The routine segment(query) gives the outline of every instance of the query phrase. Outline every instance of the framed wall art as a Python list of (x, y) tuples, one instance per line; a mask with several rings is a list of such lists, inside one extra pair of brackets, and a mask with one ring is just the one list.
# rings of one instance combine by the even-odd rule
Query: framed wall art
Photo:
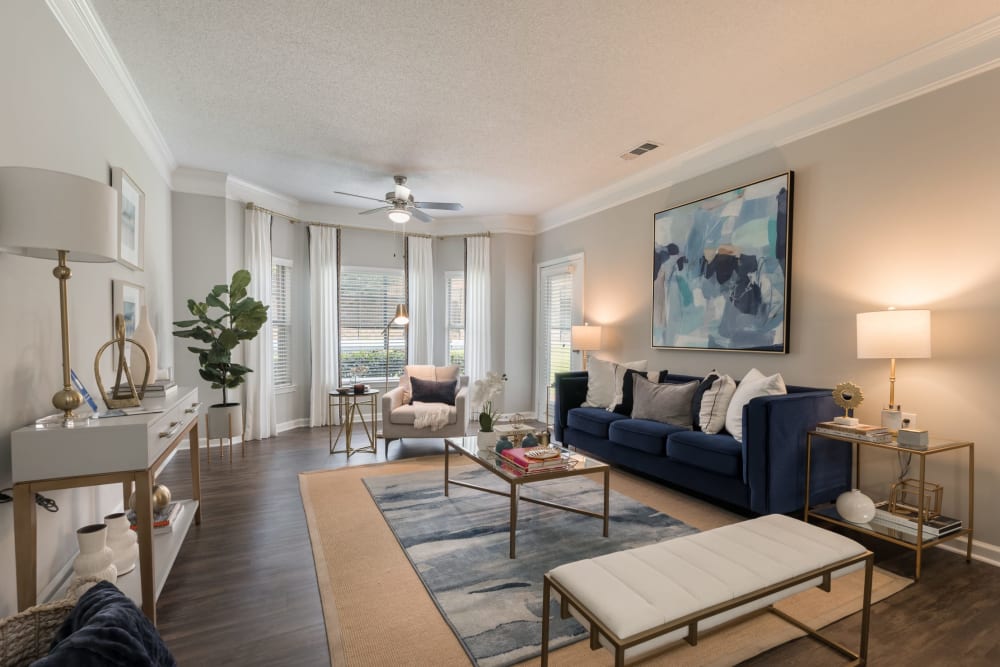
[(145, 197), (142, 191), (122, 168), (112, 167), (112, 187), (116, 190), (118, 197), (118, 261), (129, 268), (143, 270), (144, 225), (145, 221)]
[[(112, 304), (113, 308), (111, 326), (111, 338), (115, 337), (114, 324), (114, 317), (121, 313), (124, 317), (126, 338), (133, 338), (140, 314), (140, 309), (144, 302), (144, 287), (127, 281), (112, 279)], [(112, 346), (113, 367), (117, 368), (118, 358), (117, 346)], [(126, 359), (130, 358), (131, 344), (126, 342), (125, 349)]]
[(652, 347), (657, 348), (788, 353), (788, 311), (790, 283), (792, 188), (793, 172), (789, 172), (654, 214), (653, 247)]

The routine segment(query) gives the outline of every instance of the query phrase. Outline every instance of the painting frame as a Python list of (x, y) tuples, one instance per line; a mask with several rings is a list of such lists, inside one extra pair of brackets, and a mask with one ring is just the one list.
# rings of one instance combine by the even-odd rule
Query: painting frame
[[(141, 308), (145, 303), (144, 287), (128, 281), (116, 279), (112, 279), (112, 299), (111, 338), (115, 338), (114, 322), (117, 315), (121, 314), (125, 317), (126, 327), (126, 338), (132, 338), (139, 320)], [(112, 351), (113, 368), (117, 368), (118, 362), (118, 354), (117, 345), (111, 345)], [(125, 343), (125, 353), (127, 360), (130, 356), (131, 343)]]
[(789, 171), (662, 210), (653, 215), (652, 261), (651, 346), (655, 349), (665, 349), (788, 354), (789, 350), (789, 309), (791, 289), (792, 224), (794, 172)]
[(117, 227), (118, 243), (117, 261), (133, 270), (143, 270), (144, 260), (145, 222), (145, 194), (122, 167), (113, 167), (111, 171), (111, 185), (117, 194), (118, 206), (118, 223)]

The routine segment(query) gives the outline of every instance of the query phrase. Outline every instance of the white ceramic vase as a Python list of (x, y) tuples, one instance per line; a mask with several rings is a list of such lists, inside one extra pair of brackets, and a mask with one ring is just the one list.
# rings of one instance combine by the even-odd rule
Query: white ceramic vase
[(115, 568), (118, 576), (131, 572), (135, 567), (138, 554), (137, 534), (130, 527), (130, 523), (125, 513), (114, 513), (103, 518), (108, 528), (107, 545), (112, 550)]
[[(150, 371), (149, 378), (150, 384), (156, 380), (158, 357), (157, 344), (154, 332), (149, 319), (147, 306), (143, 305), (140, 310), (140, 316), (131, 338), (142, 345), (148, 354)], [(137, 385), (141, 384), (145, 373), (146, 365), (145, 357), (138, 348), (132, 347), (129, 361), (133, 379)]]
[(493, 451), (495, 447), (498, 437), (497, 433), (494, 431), (479, 431), (477, 434), (477, 442), (479, 450), (488, 450)]
[(871, 498), (864, 494), (859, 489), (853, 489), (839, 495), (836, 501), (836, 507), (837, 511), (842, 518), (851, 523), (862, 524), (870, 522), (875, 516), (875, 505)]
[[(93, 577), (114, 583), (117, 577), (117, 570), (114, 563), (114, 556), (111, 548), (107, 546), (108, 526), (102, 523), (84, 526), (77, 530), (77, 537), (81, 553), (73, 561), (74, 580), (69, 587), (74, 588), (77, 580)], [(77, 592), (81, 594), (94, 585), (95, 582), (78, 587)]]

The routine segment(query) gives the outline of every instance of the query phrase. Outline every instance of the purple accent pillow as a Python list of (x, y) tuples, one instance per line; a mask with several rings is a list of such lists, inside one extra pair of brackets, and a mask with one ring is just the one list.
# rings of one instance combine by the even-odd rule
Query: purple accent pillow
[(442, 381), (423, 380), (413, 377), (410, 378), (411, 390), (411, 403), (421, 402), (426, 403), (443, 403), (449, 405), (455, 405), (455, 397), (457, 392), (458, 380)]

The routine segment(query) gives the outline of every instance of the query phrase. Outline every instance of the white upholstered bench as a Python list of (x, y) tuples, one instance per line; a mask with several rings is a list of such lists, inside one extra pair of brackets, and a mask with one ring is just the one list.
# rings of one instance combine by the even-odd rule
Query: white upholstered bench
[[(771, 612), (861, 665), (866, 663), (870, 612), (873, 554), (851, 539), (783, 515), (769, 515), (696, 534), (555, 567), (544, 576), (541, 664), (548, 665), (550, 599), (554, 591), (558, 595), (563, 619), (573, 614), (589, 631), (592, 650), (604, 645), (615, 654), (615, 666), (622, 666), (628, 658), (645, 657), (681, 639), (695, 646), (700, 632), (749, 614)], [(831, 578), (865, 567), (860, 647), (857, 653), (818, 634), (815, 630), (771, 606), (776, 601), (817, 585), (829, 592)]]

